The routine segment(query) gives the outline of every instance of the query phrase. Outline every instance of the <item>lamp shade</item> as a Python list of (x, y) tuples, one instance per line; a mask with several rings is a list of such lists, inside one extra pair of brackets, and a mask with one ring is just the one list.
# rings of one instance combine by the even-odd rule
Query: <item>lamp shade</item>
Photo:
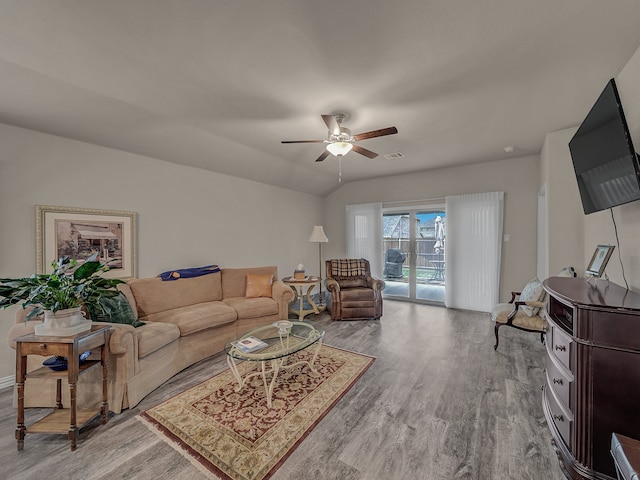
[(323, 227), (324, 226), (316, 226), (318, 225), (314, 226), (311, 234), (308, 241), (313, 242), (320, 243), (324, 243), (328, 242), (328, 239), (324, 232)]
[(347, 154), (353, 147), (352, 143), (346, 142), (333, 142), (335, 143), (330, 143), (325, 147), (329, 152), (335, 156), (342, 156)]

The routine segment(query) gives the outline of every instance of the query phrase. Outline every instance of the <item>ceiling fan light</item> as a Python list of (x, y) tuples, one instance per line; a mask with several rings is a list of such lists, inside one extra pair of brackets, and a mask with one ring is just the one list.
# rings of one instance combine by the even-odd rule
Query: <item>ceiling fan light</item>
[(335, 156), (343, 156), (350, 152), (353, 147), (352, 143), (346, 142), (335, 142), (327, 145), (325, 149)]

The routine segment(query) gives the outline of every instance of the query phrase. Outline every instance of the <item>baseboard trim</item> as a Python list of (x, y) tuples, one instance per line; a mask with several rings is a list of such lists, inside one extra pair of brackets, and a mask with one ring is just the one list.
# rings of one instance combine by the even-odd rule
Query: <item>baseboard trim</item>
[(11, 375), (13, 376), (9, 376), (1, 378), (0, 379), (0, 389), (11, 387), (15, 384), (15, 376)]

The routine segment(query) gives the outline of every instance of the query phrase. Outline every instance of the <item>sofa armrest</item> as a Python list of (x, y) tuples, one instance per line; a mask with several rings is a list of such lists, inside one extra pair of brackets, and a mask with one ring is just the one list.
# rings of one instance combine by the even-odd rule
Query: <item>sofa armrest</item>
[(289, 300), (293, 299), (293, 293), (290, 286), (280, 280), (275, 280), (272, 284), (272, 298), (276, 301), (283, 297), (287, 297)]
[(107, 322), (94, 322), (95, 324), (108, 325), (112, 327), (110, 331), (109, 348), (109, 405), (110, 409), (116, 413), (120, 413), (123, 407), (126, 408), (128, 405), (127, 393), (128, 385), (132, 378), (140, 372), (140, 366), (138, 358), (138, 342), (136, 330), (132, 325)]
[(116, 355), (123, 354), (129, 351), (135, 354), (136, 359), (137, 357), (137, 352), (135, 352), (135, 346), (137, 343), (135, 340), (135, 329), (133, 326), (126, 324), (113, 323), (107, 322), (92, 322), (101, 325), (107, 325), (111, 326), (109, 344), (109, 353)]
[[(112, 357), (112, 364), (110, 368), (114, 373), (112, 374), (126, 379), (130, 378), (137, 374), (140, 369), (139, 364), (138, 338), (137, 340), (136, 328), (127, 324), (104, 322), (93, 322), (97, 324), (111, 325), (109, 345), (109, 352)], [(114, 358), (117, 365), (115, 369), (113, 363)], [(126, 374), (122, 371), (126, 369)]]
[(290, 286), (280, 280), (275, 280), (272, 284), (272, 297), (278, 305), (279, 315), (279, 320), (284, 320), (288, 319), (288, 308), (289, 304), (293, 299), (293, 292)]

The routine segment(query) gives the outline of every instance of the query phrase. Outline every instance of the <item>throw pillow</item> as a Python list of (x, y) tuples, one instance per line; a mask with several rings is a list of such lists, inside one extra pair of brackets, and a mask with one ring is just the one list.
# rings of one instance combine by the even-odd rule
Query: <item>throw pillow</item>
[(135, 316), (125, 295), (121, 291), (117, 296), (101, 298), (99, 302), (103, 309), (93, 308), (88, 308), (90, 317), (94, 321), (107, 322), (131, 325), (136, 328), (144, 325), (144, 323), (139, 321)]
[[(528, 301), (533, 301), (537, 302), (543, 300), (545, 293), (542, 284), (536, 277), (524, 287), (520, 295), (519, 300), (523, 302)], [(538, 314), (539, 307), (525, 306), (520, 307), (524, 313), (530, 317)]]
[(273, 275), (269, 274), (247, 274), (246, 289), (245, 298), (272, 297), (272, 285)]

